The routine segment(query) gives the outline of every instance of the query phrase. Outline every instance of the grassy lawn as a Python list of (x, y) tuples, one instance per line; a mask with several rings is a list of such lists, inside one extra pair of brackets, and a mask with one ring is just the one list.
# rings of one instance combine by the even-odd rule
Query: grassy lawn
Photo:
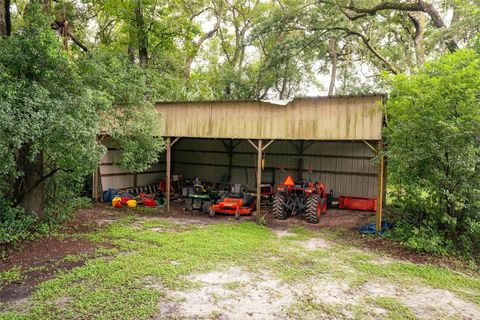
[[(110, 244), (108, 248), (103, 247), (92, 254), (69, 255), (63, 258), (69, 261), (86, 260), (85, 264), (70, 270), (59, 270), (52, 279), (40, 283), (30, 298), (14, 304), (1, 304), (0, 319), (137, 319), (164, 318), (176, 319), (191, 318), (228, 318), (249, 316), (256, 319), (281, 318), (312, 319), (393, 319), (448, 318), (457, 319), (478, 317), (480, 308), (480, 278), (429, 265), (418, 265), (376, 255), (368, 251), (358, 249), (344, 243), (339, 235), (330, 230), (312, 231), (295, 226), (282, 234), (263, 226), (248, 222), (226, 222), (208, 225), (199, 225), (154, 217), (148, 218), (128, 215), (97, 232), (78, 235), (96, 243)], [(4, 284), (22, 278), (22, 271), (17, 268), (0, 273), (0, 279)]]

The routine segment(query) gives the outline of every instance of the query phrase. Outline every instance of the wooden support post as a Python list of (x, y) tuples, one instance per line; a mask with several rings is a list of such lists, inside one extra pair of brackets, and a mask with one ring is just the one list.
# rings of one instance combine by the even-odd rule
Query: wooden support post
[(263, 152), (262, 143), (263, 143), (262, 139), (258, 139), (258, 145), (257, 149), (258, 153), (257, 160), (257, 189), (256, 210), (256, 221), (258, 222), (260, 221), (261, 207), (261, 185), (262, 177), (261, 179), (262, 171), (262, 150)]
[(97, 180), (97, 173), (98, 167), (93, 171), (92, 180), (92, 198), (94, 202), (97, 202), (98, 195), (98, 191), (97, 189), (98, 185)]
[(379, 232), (381, 231), (382, 216), (383, 210), (384, 186), (384, 164), (385, 160), (383, 154), (381, 154), (383, 146), (383, 141), (379, 141), (378, 146), (379, 157), (378, 170), (378, 194), (377, 198), (376, 219), (376, 231)]
[(165, 197), (167, 208), (167, 212), (171, 211), (170, 210), (170, 185), (171, 165), (171, 138), (167, 136), (166, 141), (166, 188)]
[(230, 140), (229, 143), (228, 147), (229, 157), (228, 177), (228, 183), (231, 184), (232, 182), (232, 177), (233, 173), (232, 169), (233, 161), (233, 140)]

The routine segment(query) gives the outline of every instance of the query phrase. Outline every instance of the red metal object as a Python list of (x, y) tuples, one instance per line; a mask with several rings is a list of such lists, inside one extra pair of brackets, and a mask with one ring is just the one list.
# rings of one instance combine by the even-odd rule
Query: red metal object
[(157, 206), (157, 202), (153, 199), (149, 198), (144, 198), (143, 201), (144, 206), (153, 207)]
[(359, 197), (339, 196), (339, 209), (346, 209), (366, 211), (376, 211), (377, 198)]

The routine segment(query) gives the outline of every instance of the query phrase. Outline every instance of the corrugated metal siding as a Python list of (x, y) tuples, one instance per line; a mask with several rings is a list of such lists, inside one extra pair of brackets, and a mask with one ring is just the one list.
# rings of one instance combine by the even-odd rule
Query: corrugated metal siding
[[(335, 196), (343, 195), (375, 197), (377, 192), (377, 169), (373, 161), (374, 153), (362, 142), (338, 141), (340, 142), (315, 142), (304, 152), (303, 163), (303, 177), (324, 183), (329, 190), (333, 189)], [(172, 174), (181, 174), (186, 177), (198, 177), (203, 181), (220, 182), (228, 176), (228, 155), (215, 152), (224, 152), (225, 148), (221, 140), (191, 139), (183, 138), (173, 148), (174, 169)], [(262, 181), (279, 183), (289, 174), (297, 178), (298, 156), (295, 147), (289, 141), (275, 141), (265, 152), (265, 170), (262, 175)], [(233, 163), (232, 182), (245, 184), (254, 191), (256, 172), (256, 151), (247, 141), (243, 141), (234, 149)], [(277, 155), (280, 153), (289, 155)]]
[(340, 97), (294, 100), (285, 106), (273, 105), (268, 103), (247, 101), (172, 103), (157, 103), (157, 110), (165, 115), (165, 130), (158, 135), (177, 137), (255, 139), (306, 140), (381, 140), (383, 96), (368, 96), (366, 97)]
[[(120, 189), (134, 187), (134, 175), (127, 170), (114, 164), (120, 162), (121, 150), (109, 149), (101, 161), (100, 170), (101, 183), (103, 191), (107, 190), (109, 188), (115, 188)], [(165, 176), (164, 154), (163, 156), (163, 162), (160, 158), (161, 163), (154, 164), (144, 172), (137, 174), (137, 186), (144, 186), (158, 183), (161, 178)]]

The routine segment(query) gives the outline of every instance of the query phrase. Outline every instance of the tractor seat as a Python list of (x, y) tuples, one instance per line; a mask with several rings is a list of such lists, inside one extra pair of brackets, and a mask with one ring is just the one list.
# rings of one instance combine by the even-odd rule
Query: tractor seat
[(205, 186), (199, 185), (194, 185), (193, 188), (194, 193), (197, 194), (206, 194), (207, 192), (207, 190), (203, 187)]

